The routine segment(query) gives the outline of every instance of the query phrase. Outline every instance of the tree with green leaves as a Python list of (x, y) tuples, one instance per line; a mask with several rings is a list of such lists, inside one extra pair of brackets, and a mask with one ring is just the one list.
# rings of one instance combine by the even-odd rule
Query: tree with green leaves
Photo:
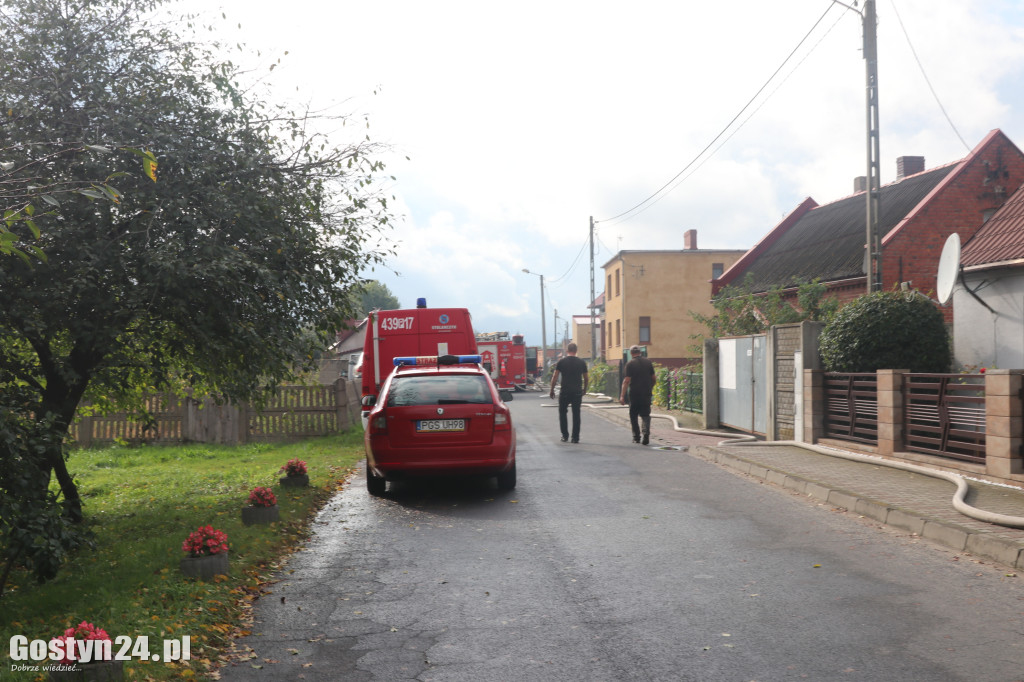
[[(82, 519), (81, 499), (65, 464), (64, 438), (83, 400), (107, 407), (139, 408), (144, 390), (182, 387), (232, 400), (258, 400), (267, 390), (309, 368), (316, 353), (354, 311), (350, 295), (364, 266), (381, 262), (387, 254), (367, 245), (391, 223), (390, 208), (379, 188), (382, 148), (363, 136), (340, 146), (316, 130), (339, 129), (350, 117), (322, 118), (257, 98), (239, 67), (219, 56), (215, 45), (201, 45), (182, 33), (189, 22), (156, 21), (163, 0), (11, 0), (0, 6), (0, 90), (4, 168), (28, 168), (54, 186), (74, 187), (103, 180), (96, 188), (50, 195), (46, 213), (35, 213), (36, 234), (21, 220), (8, 223), (20, 248), (33, 238), (46, 259), (0, 258), (0, 392), (11, 386), (30, 392), (21, 406), (41, 432), (61, 438), (40, 438), (48, 446), (21, 454), (58, 481), (66, 519)], [(137, 161), (140, 150), (152, 160), (144, 174), (117, 174)], [(48, 155), (52, 149), (102, 150), (106, 153)]]
[[(711, 301), (717, 313), (710, 316), (691, 311), (691, 316), (707, 328), (707, 334), (695, 338), (717, 338), (765, 333), (772, 325), (795, 323), (807, 320), (828, 320), (840, 306), (835, 297), (826, 297), (827, 287), (818, 280), (801, 283), (797, 289), (797, 306), (793, 305), (786, 300), (781, 289), (776, 287), (764, 292), (754, 292), (750, 273), (741, 284), (725, 286)], [(701, 345), (695, 348), (700, 355), (703, 351)]]
[(395, 310), (401, 307), (399, 300), (386, 285), (376, 280), (367, 280), (359, 291), (353, 292), (358, 301), (357, 308), (361, 316), (365, 317), (371, 310)]

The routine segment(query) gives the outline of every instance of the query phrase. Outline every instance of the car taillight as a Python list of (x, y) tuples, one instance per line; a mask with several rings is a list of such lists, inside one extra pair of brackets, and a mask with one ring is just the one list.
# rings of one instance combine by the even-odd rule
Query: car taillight
[(509, 430), (511, 427), (510, 415), (504, 411), (496, 411), (494, 417), (494, 426), (495, 430)]
[(387, 434), (387, 421), (386, 417), (383, 413), (379, 413), (369, 421), (370, 434)]

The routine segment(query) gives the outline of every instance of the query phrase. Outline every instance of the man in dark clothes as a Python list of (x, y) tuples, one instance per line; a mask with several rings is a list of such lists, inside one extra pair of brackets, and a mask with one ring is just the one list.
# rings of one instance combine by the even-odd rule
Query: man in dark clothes
[[(623, 405), (627, 404), (627, 391), (629, 398), (629, 414), (634, 443), (649, 444), (652, 394), (656, 379), (653, 362), (642, 356), (641, 348), (637, 345), (630, 347), (631, 360), (625, 367), (625, 374), (619, 402)], [(640, 421), (642, 418), (642, 442)]]
[(568, 441), (570, 437), (568, 426), (567, 407), (572, 406), (572, 424), (571, 443), (578, 443), (580, 434), (581, 409), (582, 397), (587, 392), (589, 385), (588, 367), (585, 361), (576, 356), (579, 347), (574, 343), (569, 343), (566, 350), (567, 355), (557, 362), (552, 376), (550, 397), (554, 398), (555, 387), (561, 377), (561, 388), (558, 407), (562, 443)]

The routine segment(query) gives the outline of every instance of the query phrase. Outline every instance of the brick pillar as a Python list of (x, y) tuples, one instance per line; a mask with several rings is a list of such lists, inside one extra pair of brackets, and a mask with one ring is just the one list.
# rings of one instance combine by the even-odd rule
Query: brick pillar
[(1023, 370), (991, 369), (985, 374), (986, 422), (986, 473), (999, 478), (1009, 478), (1010, 474), (1024, 474), (1024, 461), (1021, 450), (1024, 439), (1024, 427), (1021, 391)]
[(814, 370), (804, 369), (803, 374), (803, 433), (802, 442), (813, 444), (819, 441), (824, 435), (825, 405), (824, 372), (820, 370)]
[(878, 454), (891, 455), (903, 451), (904, 447), (904, 407), (903, 388), (904, 376), (909, 370), (877, 370), (877, 404)]

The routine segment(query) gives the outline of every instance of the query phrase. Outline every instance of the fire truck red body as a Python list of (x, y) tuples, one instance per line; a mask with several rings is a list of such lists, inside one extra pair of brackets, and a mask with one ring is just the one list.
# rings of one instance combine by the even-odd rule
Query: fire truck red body
[(362, 412), (364, 420), (370, 410), (365, 401), (368, 396), (377, 396), (384, 381), (394, 369), (394, 357), (413, 356), (473, 355), (478, 353), (469, 310), (462, 308), (427, 308), (425, 299), (418, 299), (418, 308), (410, 309), (374, 311), (368, 314), (363, 352), (357, 371), (361, 373), (361, 390)]
[(492, 379), (500, 389), (515, 390), (525, 390), (527, 382), (526, 363), (526, 348), (521, 335), (509, 336), (508, 332), (494, 332), (492, 333), (480, 334), (476, 337), (478, 352), (482, 357), (482, 364), (489, 372)]

